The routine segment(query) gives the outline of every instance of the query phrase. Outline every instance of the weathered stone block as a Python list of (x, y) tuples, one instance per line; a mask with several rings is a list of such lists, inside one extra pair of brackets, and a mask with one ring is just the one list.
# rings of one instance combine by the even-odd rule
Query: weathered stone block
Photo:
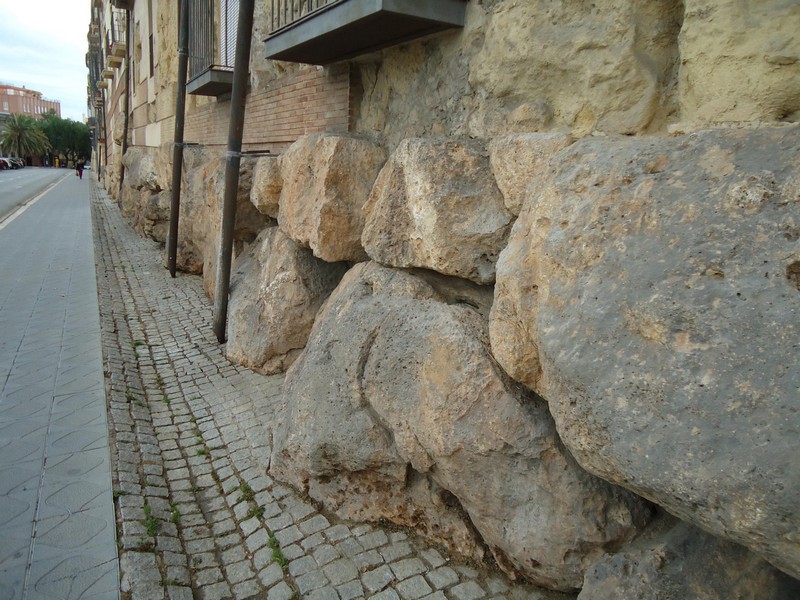
[(800, 35), (800, 6), (795, 2), (741, 2), (737, 0), (721, 0), (711, 3), (704, 0), (686, 0), (683, 25), (679, 38), (681, 57), (679, 89), (682, 119), (690, 122), (713, 123), (737, 121), (759, 121), (800, 120)]
[(274, 219), (278, 218), (280, 196), (283, 184), (280, 168), (280, 157), (274, 156), (264, 156), (257, 159), (254, 169), (250, 200), (259, 212)]
[(367, 140), (344, 134), (326, 134), (305, 136), (293, 144), (281, 158), (281, 172), (283, 180), (278, 218), (279, 227), (291, 238), (314, 251), (315, 256), (329, 262), (365, 260), (366, 255), (361, 244), (361, 234), (364, 224), (363, 208), (378, 173), (387, 158), (383, 148)]
[(275, 226), (263, 231), (248, 251), (237, 259), (232, 276), (228, 322), (227, 357), (264, 374), (271, 374), (283, 371), (292, 363), (304, 347), (319, 308), (336, 286), (348, 267), (343, 264), (330, 264), (314, 257), (310, 250), (302, 247), (291, 240)]
[(401, 143), (380, 174), (365, 209), (367, 217), (362, 240), (369, 257), (384, 265), (396, 267), (422, 267), (448, 275), (462, 277), (482, 284), (494, 282), (496, 258), (506, 242), (513, 218), (504, 205), (502, 195), (495, 182), (485, 150), (476, 142), (439, 139), (408, 139)]
[[(646, 502), (582, 471), (561, 445), (545, 403), (506, 378), (489, 353), (485, 320), (470, 305), (446, 296), (417, 276), (363, 262), (349, 271), (318, 316), (305, 351), (287, 373), (286, 405), (276, 424), (271, 471), (307, 489), (310, 495), (347, 518), (384, 518), (420, 528), (421, 532), (460, 553), (480, 559), (480, 548), (471, 537), (472, 525), (506, 572), (521, 573), (537, 583), (564, 590), (580, 588), (585, 568), (600, 557), (608, 546), (621, 544), (633, 537), (651, 514)], [(463, 520), (461, 509), (469, 515), (470, 527)]]
[(674, 139), (584, 139), (559, 154), (539, 193), (528, 199), (499, 262), (490, 327), (493, 352), (506, 371), (547, 398), (562, 438), (581, 464), (594, 473), (649, 498), (685, 520), (752, 549), (789, 574), (800, 576), (800, 503), (800, 473), (795, 460), (800, 450), (798, 399), (800, 384), (800, 292), (796, 276), (800, 259), (800, 127), (783, 127), (746, 130), (712, 130)]
[(789, 577), (742, 546), (729, 542), (669, 517), (665, 517), (655, 529), (618, 553), (606, 555), (588, 570), (578, 600), (681, 600), (690, 598), (694, 600), (716, 600), (722, 598), (790, 600), (800, 597), (800, 582)]
[(667, 0), (606, 0), (589, 4), (535, 0), (527, 2), (494, 3), (480, 49), (471, 59), (469, 77), (473, 89), (485, 90), (489, 97), (500, 98), (504, 97), (543, 101), (551, 105), (558, 121), (579, 135), (598, 130), (608, 133), (630, 134), (641, 133), (666, 116), (669, 106), (669, 89), (678, 59), (676, 42), (683, 14), (683, 4)]
[(565, 133), (546, 133), (513, 134), (493, 139), (489, 145), (489, 154), (492, 171), (504, 198), (506, 209), (515, 216), (519, 214), (529, 185), (543, 179), (551, 156), (572, 143), (572, 137)]

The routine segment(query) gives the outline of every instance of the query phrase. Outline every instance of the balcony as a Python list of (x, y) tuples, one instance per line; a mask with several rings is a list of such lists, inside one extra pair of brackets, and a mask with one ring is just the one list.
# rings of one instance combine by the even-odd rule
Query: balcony
[(219, 17), (217, 21), (217, 5), (210, 0), (196, 0), (189, 13), (189, 55), (187, 93), (192, 94), (218, 97), (230, 92), (232, 88), (236, 41), (235, 36), (238, 17), (238, 0), (221, 0)]
[(121, 59), (125, 57), (126, 53), (126, 46), (125, 42), (114, 41), (111, 46), (109, 56), (113, 56)]
[(467, 0), (270, 0), (269, 10), (271, 31), (265, 41), (266, 57), (271, 59), (321, 65), (334, 63), (449, 29), (463, 27)]
[(99, 89), (107, 89), (108, 87), (108, 82), (105, 80), (101, 80), (96, 83), (96, 87)]
[(125, 11), (114, 8), (112, 12), (109, 31), (110, 37), (109, 54), (121, 58), (125, 57), (127, 51), (126, 47), (127, 27), (127, 16)]
[(116, 68), (121, 66), (122, 62), (122, 58), (110, 52), (107, 57), (107, 64), (112, 67)]
[(106, 68), (102, 71), (101, 75), (103, 79), (113, 79), (115, 74), (114, 75), (114, 70), (111, 68)]

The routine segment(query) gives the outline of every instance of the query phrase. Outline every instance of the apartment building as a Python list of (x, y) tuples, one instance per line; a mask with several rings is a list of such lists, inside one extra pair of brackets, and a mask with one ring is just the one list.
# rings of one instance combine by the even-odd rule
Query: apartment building
[(14, 114), (21, 114), (35, 117), (54, 111), (57, 116), (61, 117), (61, 110), (60, 101), (44, 98), (42, 92), (29, 89), (24, 86), (20, 87), (8, 84), (0, 83), (0, 112)]

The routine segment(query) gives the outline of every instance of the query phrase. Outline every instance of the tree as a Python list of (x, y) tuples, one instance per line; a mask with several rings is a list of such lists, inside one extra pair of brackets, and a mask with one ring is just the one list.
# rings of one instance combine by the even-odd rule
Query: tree
[(49, 150), (51, 146), (50, 142), (45, 134), (33, 118), (25, 115), (12, 114), (6, 123), (2, 139), (2, 145), (5, 151), (16, 156), (24, 157), (43, 154)]
[(55, 153), (62, 154), (70, 161), (74, 161), (81, 157), (88, 158), (91, 153), (91, 137), (89, 127), (85, 124), (69, 119), (63, 119), (51, 112), (41, 120), (40, 125), (50, 142)]

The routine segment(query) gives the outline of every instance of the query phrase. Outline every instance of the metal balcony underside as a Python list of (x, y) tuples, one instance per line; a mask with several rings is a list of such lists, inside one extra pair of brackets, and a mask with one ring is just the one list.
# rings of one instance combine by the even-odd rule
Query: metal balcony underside
[(233, 80), (233, 69), (217, 67), (212, 66), (203, 71), (196, 77), (187, 83), (186, 92), (189, 94), (209, 96), (219, 96), (231, 91)]
[(321, 65), (334, 63), (445, 30), (463, 26), (467, 0), (346, 0), (327, 5), (270, 34), (265, 41), (266, 57), (270, 59)]

